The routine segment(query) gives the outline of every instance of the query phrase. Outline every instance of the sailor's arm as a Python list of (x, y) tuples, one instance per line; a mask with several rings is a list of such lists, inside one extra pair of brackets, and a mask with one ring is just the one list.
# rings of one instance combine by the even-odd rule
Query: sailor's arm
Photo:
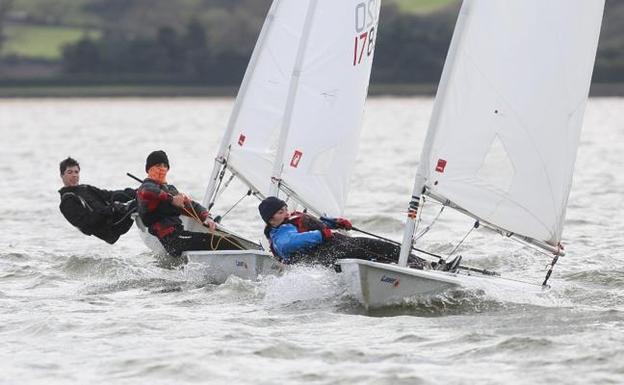
[(159, 204), (164, 201), (173, 203), (173, 196), (167, 192), (160, 188), (154, 183), (143, 183), (137, 191), (137, 198), (147, 210), (149, 212), (154, 211)]
[(270, 233), (272, 240), (274, 249), (283, 257), (288, 255), (301, 249), (315, 246), (321, 244), (325, 238), (320, 230), (315, 230), (299, 233), (293, 225), (284, 225)]
[(352, 225), (351, 221), (345, 218), (339, 217), (333, 218), (323, 217), (319, 217), (320, 221), (330, 228), (333, 229), (340, 229), (351, 230), (353, 226)]
[(216, 230), (217, 225), (212, 219), (209, 214), (208, 210), (198, 203), (192, 200), (186, 195), (175, 190), (175, 195), (171, 195), (171, 204), (178, 209), (180, 214), (193, 218), (198, 219), (207, 227), (212, 231)]
[(113, 197), (116, 192), (116, 191), (101, 189), (97, 187), (90, 185), (86, 185), (86, 187), (91, 193), (96, 195), (100, 197), (103, 201), (111, 202)]
[(216, 224), (211, 218), (208, 210), (196, 201), (190, 200), (190, 205), (197, 214), (202, 222), (204, 224), (211, 230), (215, 230), (216, 228)]

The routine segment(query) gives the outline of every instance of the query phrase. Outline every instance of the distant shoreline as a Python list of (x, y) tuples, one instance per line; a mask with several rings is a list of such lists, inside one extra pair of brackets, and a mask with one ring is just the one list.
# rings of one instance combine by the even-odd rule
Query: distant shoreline
[[(19, 98), (87, 98), (110, 97), (144, 97), (148, 98), (173, 97), (235, 97), (239, 87), (229, 86), (149, 85), (95, 85), (65, 86), (53, 85), (0, 86), (0, 98), (4, 99)], [(396, 96), (400, 97), (421, 96), (434, 96), (436, 91), (436, 84), (378, 84), (369, 86), (369, 96)], [(597, 83), (592, 85), (590, 96), (595, 97), (624, 97), (624, 83)]]

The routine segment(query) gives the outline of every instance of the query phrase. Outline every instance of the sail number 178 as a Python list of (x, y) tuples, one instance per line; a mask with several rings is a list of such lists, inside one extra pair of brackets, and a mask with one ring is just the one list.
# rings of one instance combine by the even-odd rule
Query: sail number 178
[(374, 50), (376, 30), (379, 7), (379, 0), (368, 0), (357, 4), (355, 8), (355, 27), (356, 35), (354, 39), (353, 66), (356, 66), (362, 63), (363, 58), (371, 56)]

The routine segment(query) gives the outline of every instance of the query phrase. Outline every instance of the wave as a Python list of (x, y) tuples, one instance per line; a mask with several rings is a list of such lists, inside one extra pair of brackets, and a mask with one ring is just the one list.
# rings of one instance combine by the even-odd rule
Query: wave
[(624, 287), (624, 270), (618, 269), (608, 270), (599, 269), (595, 270), (591, 270), (567, 274), (562, 277), (567, 281), (590, 284), (609, 289), (619, 289)]

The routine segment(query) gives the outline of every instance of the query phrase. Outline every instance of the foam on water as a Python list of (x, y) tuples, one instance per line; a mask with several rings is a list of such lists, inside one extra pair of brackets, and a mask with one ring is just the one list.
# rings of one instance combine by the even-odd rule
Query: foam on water
[(332, 304), (341, 296), (344, 291), (342, 287), (338, 284), (336, 273), (331, 269), (319, 266), (302, 266), (291, 266), (285, 273), (280, 276), (268, 276), (262, 282), (262, 288), (264, 292), (264, 301), (267, 306), (286, 305), (297, 303), (317, 303), (322, 302)]

